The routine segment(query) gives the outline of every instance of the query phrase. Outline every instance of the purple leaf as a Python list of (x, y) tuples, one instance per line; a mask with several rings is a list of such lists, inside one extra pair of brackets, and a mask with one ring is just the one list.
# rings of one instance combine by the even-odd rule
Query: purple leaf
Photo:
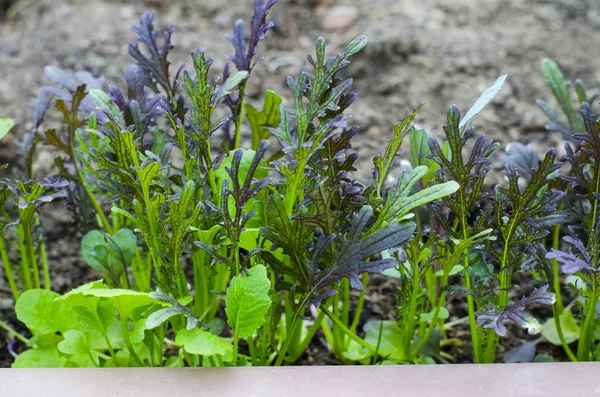
[(273, 22), (266, 20), (268, 13), (277, 0), (268, 0), (265, 4), (265, 0), (254, 0), (254, 13), (250, 18), (251, 25), (250, 30), (250, 36), (247, 46), (244, 33), (244, 24), (242, 20), (238, 20), (234, 26), (233, 34), (227, 35), (228, 39), (234, 47), (235, 55), (227, 57), (236, 67), (240, 71), (250, 71), (261, 58), (260, 57), (253, 62), (252, 61), (256, 53), (256, 48), (259, 41), (263, 39), (267, 31), (274, 26)]
[(492, 328), (498, 336), (506, 336), (507, 329), (503, 322), (507, 321), (512, 321), (522, 328), (527, 330), (529, 335), (535, 335), (542, 331), (542, 327), (538, 320), (530, 314), (525, 311), (528, 306), (535, 304), (541, 304), (552, 305), (556, 300), (555, 294), (551, 292), (547, 292), (548, 284), (538, 289), (535, 289), (529, 297), (524, 297), (520, 300), (507, 306), (504, 310), (500, 312), (493, 310), (477, 313), (477, 323), (485, 328)]
[(574, 274), (580, 271), (585, 271), (598, 272), (598, 269), (594, 268), (591, 264), (592, 259), (581, 240), (577, 238), (572, 229), (570, 229), (572, 235), (564, 237), (563, 240), (572, 246), (578, 254), (573, 253), (572, 249), (570, 247), (568, 252), (561, 251), (552, 249), (549, 253), (546, 254), (546, 258), (551, 259), (556, 259), (561, 265), (561, 271), (566, 274)]
[(517, 142), (513, 142), (507, 146), (506, 151), (505, 160), (508, 165), (519, 172), (522, 176), (528, 180), (530, 180), (535, 169), (537, 169), (539, 159), (538, 152), (530, 145), (524, 145)]
[[(137, 43), (133, 43), (129, 44), (129, 54), (137, 61), (139, 66), (148, 77), (147, 85), (155, 90), (157, 85), (161, 87), (170, 99), (174, 96), (176, 87), (176, 81), (171, 82), (169, 70), (170, 64), (167, 58), (174, 46), (171, 42), (171, 37), (176, 27), (172, 24), (163, 32), (162, 46), (158, 42), (158, 32), (154, 30), (154, 14), (146, 12), (141, 16), (139, 26), (132, 27), (132, 31), (138, 34)], [(148, 54), (147, 56), (140, 50), (138, 42), (144, 45)]]

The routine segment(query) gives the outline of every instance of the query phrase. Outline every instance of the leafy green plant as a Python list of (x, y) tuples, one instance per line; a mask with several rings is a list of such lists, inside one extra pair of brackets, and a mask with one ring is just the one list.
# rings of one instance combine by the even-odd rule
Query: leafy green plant
[[(86, 72), (69, 73), (53, 66), (44, 70), (52, 84), (41, 89), (33, 104), (33, 127), (18, 145), (25, 167), (0, 184), (0, 254), (18, 318), (29, 330), (21, 334), (4, 321), (0, 325), (20, 345), (14, 367), (245, 366), (292, 364), (301, 359), (317, 335), (339, 362), (372, 364), (449, 362), (455, 359), (445, 348), (459, 342), (447, 334), (457, 323), (468, 322), (474, 362), (494, 362), (510, 322), (542, 337), (521, 347), (528, 355), (543, 338), (563, 345), (571, 360), (596, 360), (600, 352), (595, 342), (600, 205), (598, 125), (589, 105), (583, 104), (581, 117), (574, 111), (567, 83), (554, 62), (544, 60), (543, 71), (568, 120), (562, 123), (544, 102), (539, 104), (551, 119), (550, 127), (573, 135), (562, 160), (571, 166), (564, 174), (552, 148), (541, 161), (534, 150), (514, 142), (505, 150), (505, 184), (490, 188), (485, 177), (493, 171), (491, 159), (501, 144), (475, 135), (474, 119), (501, 89), (507, 75), (500, 76), (463, 116), (456, 105), (448, 110), (443, 143), (414, 125), (420, 106), (398, 123), (384, 151), (373, 159), (373, 175), (366, 185), (357, 180), (352, 142), (359, 129), (349, 124), (348, 109), (356, 100), (351, 78), (339, 77), (368, 42), (363, 35), (353, 40), (336, 56), (327, 58), (325, 39), (317, 38), (315, 51), (297, 77), (286, 79), (293, 103), (288, 104), (274, 91), (265, 91), (260, 111), (246, 99), (258, 60), (257, 45), (273, 25), (267, 17), (276, 0), (255, 0), (249, 35), (239, 20), (228, 38), (235, 49), (219, 78), (214, 77), (213, 62), (203, 48), (192, 53), (193, 70), (170, 71), (173, 25), (161, 32), (154, 29), (154, 15), (143, 13), (129, 51), (135, 63), (124, 68), (124, 91)], [(63, 199), (81, 233), (81, 257), (102, 278), (61, 295), (53, 291), (39, 207)], [(392, 280), (395, 320), (365, 318), (371, 279)], [(40, 143), (56, 151), (54, 174), (39, 182), (33, 160)], [(526, 297), (513, 297), (514, 275), (520, 272), (535, 279), (536, 287)], [(452, 292), (465, 295), (466, 318), (453, 320), (446, 301)], [(559, 273), (567, 274), (579, 297), (564, 308)], [(554, 317), (542, 325), (529, 309), (553, 304)], [(44, 115), (54, 104), (62, 119), (41, 134)], [(569, 220), (572, 227), (564, 240), (572, 249), (560, 247), (561, 225)], [(410, 167), (397, 164), (406, 146)], [(13, 126), (0, 118), (0, 138)], [(579, 83), (575, 83), (579, 99), (589, 99)], [(240, 138), (245, 130), (252, 136), (248, 143)], [(582, 314), (579, 323), (574, 316), (577, 307)], [(578, 340), (576, 354), (568, 344)]]

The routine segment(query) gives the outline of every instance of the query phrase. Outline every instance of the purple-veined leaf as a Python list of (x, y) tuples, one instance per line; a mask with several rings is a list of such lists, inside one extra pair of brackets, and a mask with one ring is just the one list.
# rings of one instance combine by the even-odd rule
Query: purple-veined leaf
[(500, 336), (506, 336), (507, 330), (504, 321), (511, 321), (522, 328), (527, 330), (530, 335), (535, 335), (542, 331), (542, 327), (538, 320), (530, 314), (525, 311), (527, 307), (533, 304), (540, 304), (551, 305), (556, 302), (556, 297), (554, 293), (548, 291), (548, 285), (534, 290), (529, 297), (524, 297), (520, 300), (509, 305), (502, 311), (493, 310), (476, 313), (477, 323), (485, 328), (489, 328), (494, 329), (495, 333)]

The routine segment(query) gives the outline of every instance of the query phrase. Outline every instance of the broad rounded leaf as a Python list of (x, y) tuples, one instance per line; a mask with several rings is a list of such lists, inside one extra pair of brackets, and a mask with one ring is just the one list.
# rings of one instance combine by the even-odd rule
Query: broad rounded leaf
[(69, 330), (64, 333), (64, 340), (58, 343), (58, 350), (63, 353), (72, 355), (75, 354), (79, 354), (83, 355), (88, 353), (89, 349), (89, 342), (85, 334), (78, 330)]
[(240, 338), (245, 338), (253, 334), (265, 321), (265, 316), (271, 304), (271, 300), (269, 296), (269, 292), (271, 284), (266, 271), (266, 267), (262, 265), (258, 265), (248, 269), (248, 275), (240, 274), (233, 278), (227, 291), (226, 306), (227, 321)]
[(89, 296), (94, 296), (100, 298), (105, 298), (111, 301), (117, 308), (120, 315), (126, 318), (136, 309), (150, 304), (155, 302), (157, 302), (146, 293), (123, 289), (90, 289), (80, 292), (84, 295)]
[(31, 349), (19, 354), (12, 365), (12, 368), (55, 368), (64, 367), (63, 362), (55, 345), (50, 347)]
[(209, 332), (196, 328), (191, 330), (183, 329), (178, 332), (176, 338), (176, 343), (183, 346), (185, 351), (191, 354), (196, 354), (205, 356), (220, 355), (224, 356), (232, 354), (232, 345), (227, 341)]
[[(569, 344), (578, 340), (580, 333), (580, 328), (575, 319), (571, 311), (565, 310), (560, 316), (561, 329), (566, 342)], [(555, 345), (560, 346), (561, 342), (556, 327), (556, 318), (549, 318), (542, 328), (542, 334), (546, 340)]]
[(58, 293), (41, 289), (32, 289), (24, 292), (19, 298), (15, 306), (15, 311), (18, 319), (24, 323), (32, 331), (43, 334), (52, 333), (79, 326), (78, 322), (71, 308), (67, 307), (60, 302), (55, 302), (55, 298), (60, 296)]

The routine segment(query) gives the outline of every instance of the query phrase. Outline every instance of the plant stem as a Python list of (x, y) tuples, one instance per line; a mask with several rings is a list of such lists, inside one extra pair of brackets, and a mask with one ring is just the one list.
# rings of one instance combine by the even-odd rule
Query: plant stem
[(0, 328), (2, 328), (8, 332), (11, 335), (15, 337), (27, 345), (29, 344), (29, 340), (23, 336), (11, 327), (6, 323), (4, 321), (0, 320)]
[(420, 283), (419, 261), (413, 261), (412, 270), (412, 279), (411, 283), (412, 287), (411, 298), (408, 316), (408, 323), (405, 328), (406, 330), (404, 336), (403, 355), (406, 356), (410, 354), (414, 336), (415, 320), (417, 316), (417, 308), (419, 295)]
[(304, 171), (308, 159), (303, 157), (298, 160), (291, 182), (288, 186), (290, 187), (286, 192), (286, 213), (288, 217), (292, 215), (295, 203), (299, 192), (298, 191), (301, 183), (304, 178)]
[[(19, 291), (16, 284), (13, 273), (13, 270), (11, 265), (7, 247), (3, 235), (0, 235), (0, 257), (3, 261), (3, 265), (8, 282), (15, 302), (19, 299)], [(0, 225), (3, 230), (4, 225)]]
[(235, 127), (234, 144), (233, 148), (234, 150), (240, 147), (241, 137), (241, 128), (243, 119), (245, 99), (245, 94), (248, 78), (242, 81), (239, 87), (239, 97), (237, 107), (238, 105), (237, 113), (235, 119)]
[[(479, 328), (476, 321), (475, 310), (475, 305), (473, 297), (468, 293), (466, 297), (467, 301), (468, 314), (469, 322), (469, 326), (475, 363), (481, 363), (482, 357), (481, 347), (479, 337)], [(469, 272), (470, 264), (469, 252), (468, 249), (465, 256), (464, 254), (464, 264), (463, 275), (465, 283), (465, 288), (468, 290), (472, 290), (472, 284)], [(468, 239), (468, 229), (466, 213), (463, 213), (460, 218), (460, 226), (462, 231), (463, 239)]]
[(591, 294), (588, 298), (584, 322), (582, 326), (582, 336), (578, 344), (577, 357), (579, 361), (590, 361), (590, 351), (593, 339), (594, 328), (594, 319), (596, 310), (596, 306), (598, 298), (598, 292), (597, 279), (595, 274), (591, 274), (591, 283), (592, 289)]
[[(362, 282), (363, 288), (360, 293), (357, 305), (352, 323), (350, 329), (354, 334), (356, 330), (361, 316), (361, 315), (364, 304), (366, 294), (366, 290), (368, 282), (368, 273), (362, 273)], [(347, 348), (348, 342), (346, 346)]]
[(237, 328), (234, 332), (233, 341), (234, 339), (233, 350), (233, 357), (232, 362), (233, 366), (237, 366), (238, 356), (238, 346), (239, 340)]
[(293, 356), (290, 361), (294, 362), (298, 359), (301, 354), (305, 352), (317, 331), (321, 327), (322, 321), (325, 317), (325, 313), (323, 311), (319, 311), (317, 316), (314, 321), (312, 325), (309, 329), (306, 336), (302, 341), (297, 351), (300, 353)]
[(123, 338), (126, 346), (129, 351), (131, 356), (139, 367), (145, 367), (144, 363), (143, 362), (139, 357), (135, 351), (131, 343), (129, 335), (129, 330), (127, 326), (127, 319), (122, 317), (120, 319), (122, 331), (123, 333)]
[[(444, 300), (440, 296), (437, 300), (434, 314), (429, 326), (424, 336), (423, 336), (411, 355), (411, 357), (416, 357), (420, 352), (423, 347), (430, 337), (434, 330), (436, 326), (441, 308), (444, 304)], [(446, 285), (448, 280), (448, 273), (444, 272), (443, 280), (442, 281), (442, 285)]]
[(324, 312), (332, 321), (336, 325), (338, 326), (341, 331), (353, 340), (363, 347), (374, 353), (376, 352), (376, 347), (370, 344), (352, 332), (341, 322), (339, 318), (329, 311), (325, 306), (321, 306), (319, 310)]
[(44, 279), (44, 286), (46, 290), (51, 290), (51, 281), (46, 251), (45, 245), (43, 241), (40, 241), (40, 256), (42, 264), (43, 275)]
[(30, 265), (29, 252), (26, 245), (26, 238), (24, 232), (23, 224), (19, 224), (17, 227), (19, 238), (19, 248), (21, 260), (21, 267), (25, 281), (25, 286), (24, 290), (29, 290), (34, 288), (32, 279), (31, 278), (31, 272)]

